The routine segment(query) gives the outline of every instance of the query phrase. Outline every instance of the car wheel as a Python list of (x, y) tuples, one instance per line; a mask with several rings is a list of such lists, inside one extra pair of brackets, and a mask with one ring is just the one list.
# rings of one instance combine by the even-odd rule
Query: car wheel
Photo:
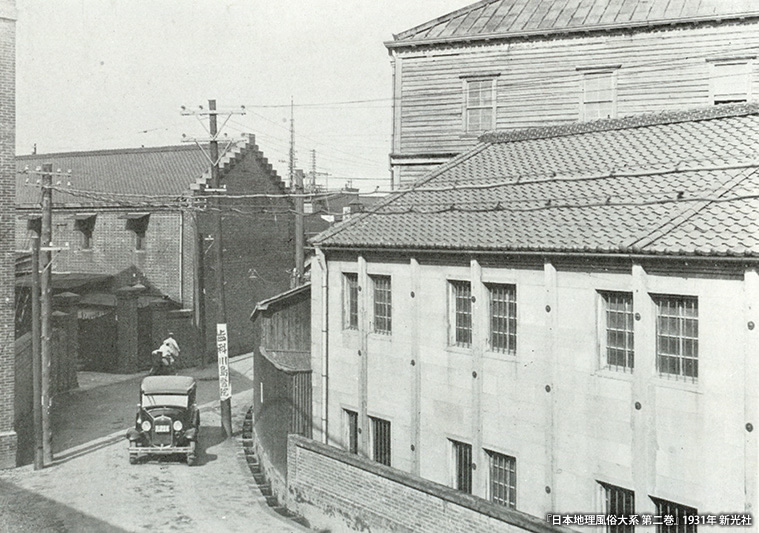
[(187, 453), (187, 462), (188, 466), (193, 466), (196, 462), (196, 442), (191, 440), (190, 445), (190, 449)]
[(138, 446), (137, 442), (133, 441), (130, 441), (129, 448), (129, 463), (133, 465), (137, 463), (138, 461), (138, 455), (137, 450)]

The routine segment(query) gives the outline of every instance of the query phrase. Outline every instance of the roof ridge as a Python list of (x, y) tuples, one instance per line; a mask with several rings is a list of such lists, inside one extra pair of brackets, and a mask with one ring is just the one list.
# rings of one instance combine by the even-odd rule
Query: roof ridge
[[(652, 229), (645, 235), (630, 243), (627, 247), (635, 251), (640, 250), (651, 245), (676, 229), (695, 216), (700, 212), (714, 203), (714, 200), (705, 200), (695, 204), (665, 221), (657, 227)], [(715, 189), (717, 197), (720, 197), (736, 187), (744, 181), (757, 173), (757, 168), (747, 168), (736, 176)]]
[(186, 145), (167, 145), (155, 147), (143, 147), (104, 149), (84, 151), (55, 152), (18, 155), (14, 156), (18, 160), (31, 160), (49, 157), (89, 157), (95, 155), (112, 155), (132, 153), (151, 153), (171, 151), (184, 151), (197, 149), (196, 146)]
[(745, 116), (759, 114), (759, 100), (744, 103), (697, 107), (683, 110), (672, 110), (653, 113), (635, 114), (618, 118), (602, 119), (549, 126), (543, 126), (516, 130), (487, 132), (479, 137), (480, 142), (492, 144), (545, 139), (593, 133), (624, 130), (645, 127)]

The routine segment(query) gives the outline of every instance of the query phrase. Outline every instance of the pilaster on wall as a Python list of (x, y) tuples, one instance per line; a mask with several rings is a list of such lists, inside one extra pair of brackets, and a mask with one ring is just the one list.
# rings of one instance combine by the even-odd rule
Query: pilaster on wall
[(367, 270), (366, 259), (360, 255), (357, 262), (358, 268), (358, 320), (359, 348), (358, 356), (359, 360), (358, 392), (359, 404), (359, 414), (358, 443), (359, 453), (367, 457), (371, 452), (369, 438), (370, 434), (368, 412), (368, 333), (370, 329), (368, 310), (370, 304), (369, 299), (369, 281)]
[(756, 520), (759, 507), (759, 392), (756, 381), (759, 374), (759, 309), (759, 273), (753, 268), (745, 270), (744, 279), (745, 346), (744, 353), (744, 390), (745, 398), (744, 402), (745, 436), (744, 444), (745, 454), (744, 462), (745, 492), (746, 497), (745, 511), (752, 514)]
[(312, 379), (312, 412), (315, 418), (320, 416), (320, 424), (314, 424), (313, 431), (313, 438), (325, 444), (329, 444), (329, 422), (328, 399), (329, 372), (327, 315), (328, 309), (328, 282), (326, 269), (327, 265), (325, 256), (322, 250), (317, 247), (316, 254), (316, 261), (312, 262), (311, 275), (311, 357)]
[(557, 271), (554, 265), (548, 261), (544, 261), (544, 279), (546, 326), (546, 350), (545, 357), (547, 362), (545, 380), (545, 410), (546, 414), (545, 433), (546, 466), (545, 473), (545, 481), (546, 503), (548, 511), (557, 509), (555, 478), (555, 454), (557, 434), (556, 427), (557, 416), (556, 412), (557, 406), (554, 377), (559, 359), (557, 355), (558, 309)]
[[(654, 350), (649, 348), (655, 345), (656, 318), (653, 304), (649, 294), (647, 273), (640, 264), (633, 264), (632, 269), (633, 303), (634, 321), (633, 329), (635, 341), (635, 356), (632, 388), (633, 398), (630, 406), (632, 423), (632, 472), (635, 494), (650, 494), (656, 485), (656, 436), (654, 375), (656, 371), (656, 358)], [(636, 499), (636, 512), (653, 514), (656, 510), (651, 498)]]
[(421, 283), (420, 265), (416, 259), (410, 258), (410, 273), (412, 290), (410, 296), (411, 312), (411, 343), (410, 364), (412, 365), (411, 380), (412, 397), (410, 434), (412, 457), (412, 474), (420, 476), (420, 459), (422, 451), (420, 447), (421, 441), (421, 410), (422, 388), (422, 363), (420, 359), (420, 329), (422, 308), (419, 302)]
[(472, 484), (473, 494), (483, 497), (487, 497), (487, 457), (482, 445), (482, 393), (483, 371), (483, 357), (487, 344), (488, 328), (489, 328), (487, 291), (482, 281), (482, 269), (478, 261), (473, 259), (470, 263), (470, 274), (472, 294), (472, 350), (471, 367), (472, 389), (471, 402), (472, 414), (471, 418), (472, 450)]

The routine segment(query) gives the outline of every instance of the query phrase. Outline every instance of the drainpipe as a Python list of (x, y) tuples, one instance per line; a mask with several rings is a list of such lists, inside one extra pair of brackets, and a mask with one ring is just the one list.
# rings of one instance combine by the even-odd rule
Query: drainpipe
[(318, 246), (316, 249), (316, 257), (321, 273), (320, 295), (321, 307), (321, 335), (320, 339), (321, 345), (321, 408), (322, 442), (328, 445), (328, 381), (329, 383), (328, 372), (329, 359), (328, 352), (328, 272), (326, 260), (323, 252)]

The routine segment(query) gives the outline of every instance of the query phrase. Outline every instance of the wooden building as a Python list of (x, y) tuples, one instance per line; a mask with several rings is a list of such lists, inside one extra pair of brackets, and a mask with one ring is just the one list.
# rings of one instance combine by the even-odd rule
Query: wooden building
[(311, 438), (312, 432), (312, 378), (310, 353), (311, 337), (311, 284), (307, 283), (258, 303), (250, 318), (259, 332), (260, 343), (254, 353), (254, 402), (253, 406), (255, 447), (276, 493), (280, 494), (284, 491), (287, 468), (287, 439), (289, 434), (296, 434)]
[[(442, 166), (411, 188), (395, 193), (366, 212), (329, 229), (314, 240), (318, 259), (312, 263), (312, 365), (314, 373), (314, 433), (316, 440), (482, 499), (481, 512), (496, 517), (492, 508), (521, 511), (543, 520), (551, 512), (680, 517), (682, 531), (696, 531), (682, 524), (683, 514), (754, 513), (759, 505), (759, 398), (755, 381), (759, 373), (759, 210), (759, 103), (710, 107), (488, 134), (478, 146)], [(342, 490), (344, 468), (331, 474), (329, 487), (318, 487), (325, 508), (364, 509), (346, 519), (372, 527), (374, 517), (349, 489)], [(415, 500), (407, 504), (420, 517), (431, 511)]]
[(747, 100), (757, 93), (759, 80), (756, 57), (759, 46), (759, 3), (740, 0), (701, 1), (637, 0), (483, 0), (400, 33), (387, 43), (393, 66), (393, 137), (390, 157), (393, 187), (406, 186), (438, 165), (476, 145), (482, 132), (523, 128)]

